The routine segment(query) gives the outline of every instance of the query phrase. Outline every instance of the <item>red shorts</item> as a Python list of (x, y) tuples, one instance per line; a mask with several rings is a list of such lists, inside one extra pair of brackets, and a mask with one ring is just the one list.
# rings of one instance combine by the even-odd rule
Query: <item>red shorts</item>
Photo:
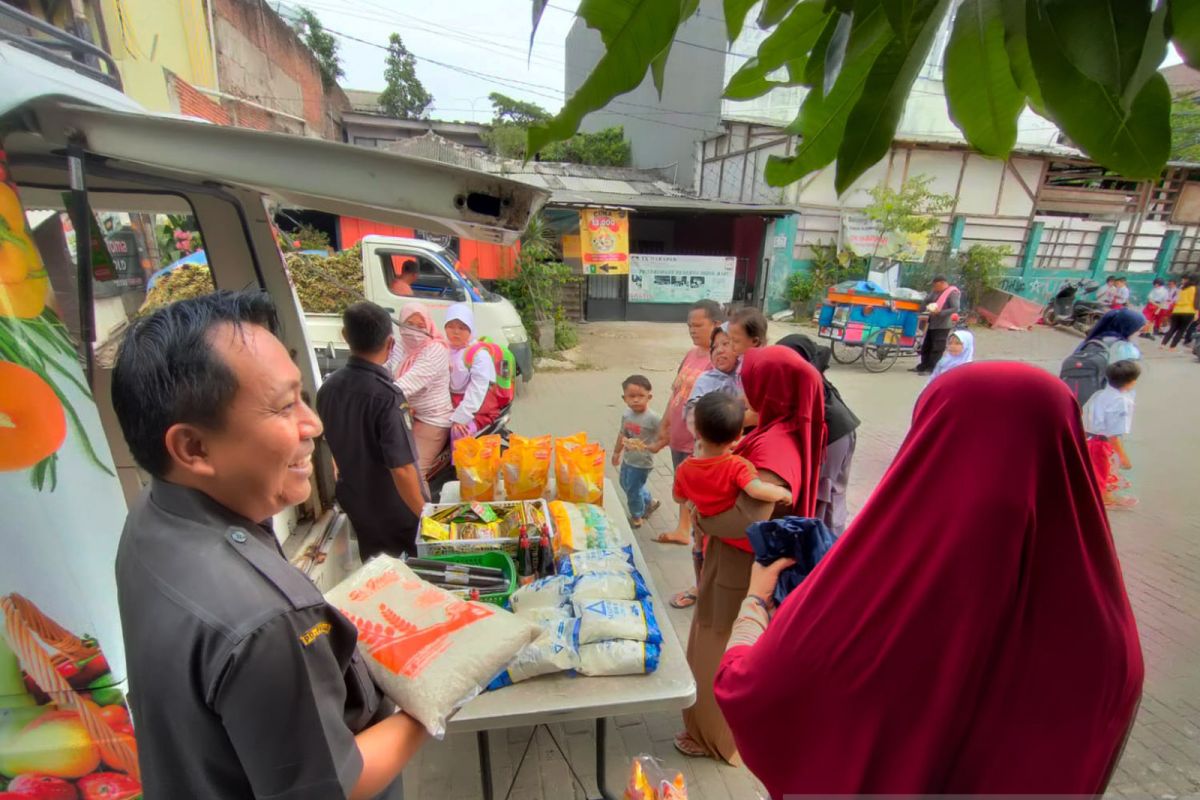
[(1149, 303), (1143, 309), (1142, 313), (1146, 320), (1152, 325), (1157, 327), (1158, 323), (1162, 321), (1167, 315), (1166, 310)]
[(1103, 493), (1109, 494), (1117, 488), (1117, 482), (1113, 473), (1113, 463), (1115, 455), (1115, 450), (1110, 442), (1106, 439), (1102, 439), (1089, 437), (1087, 441), (1088, 452), (1094, 474)]

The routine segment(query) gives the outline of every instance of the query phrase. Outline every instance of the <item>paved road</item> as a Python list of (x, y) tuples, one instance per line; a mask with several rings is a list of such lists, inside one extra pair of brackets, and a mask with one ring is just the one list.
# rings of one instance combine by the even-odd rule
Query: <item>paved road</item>
[[(1200, 505), (1191, 493), (1199, 488), (1200, 434), (1193, 415), (1200, 392), (1200, 365), (1185, 355), (1160, 353), (1152, 344), (1137, 392), (1137, 410), (1129, 451), (1136, 468), (1131, 476), (1142, 503), (1132, 511), (1114, 512), (1112, 523), (1141, 634), (1147, 665), (1146, 689), (1136, 727), (1109, 792), (1113, 795), (1171, 797), (1200, 794), (1200, 632)], [(581, 328), (581, 359), (595, 368), (580, 372), (542, 373), (519, 395), (513, 427), (518, 433), (567, 435), (583, 429), (610, 447), (621, 411), (620, 382), (628, 373), (644, 373), (656, 386), (653, 408), (663, 409), (675, 367), (689, 344), (684, 326), (643, 323), (588, 324)], [(852, 511), (863, 505), (907, 432), (912, 406), (924, 380), (905, 371), (903, 360), (892, 372), (873, 376), (857, 366), (833, 365), (831, 377), (863, 421), (849, 494)], [(620, 718), (609, 740), (609, 786), (622, 788), (632, 756), (649, 752), (686, 774), (691, 800), (756, 798), (764, 794), (747, 771), (677, 756), (670, 744), (679, 722), (675, 714)], [(409, 798), (454, 799), (480, 796), (473, 736), (456, 736), (427, 747), (405, 778)], [(1063, 356), (1079, 339), (1070, 333), (1040, 329), (1025, 333), (977, 331), (977, 359), (1020, 359), (1055, 372)], [(514, 787), (512, 798), (582, 798), (550, 734), (539, 732)], [(675, 525), (674, 512), (665, 509), (638, 535), (659, 587), (684, 588), (691, 581), (691, 559), (685, 548), (652, 544), (652, 536)], [(498, 796), (502, 798), (531, 733), (527, 728), (493, 736), (493, 758)], [(593, 785), (591, 728), (585, 722), (550, 728), (586, 783)], [(658, 497), (670, 497), (670, 469), (662, 456), (650, 485)], [(671, 610), (670, 617), (682, 639), (687, 635), (691, 612)], [(772, 324), (772, 339), (800, 329)]]

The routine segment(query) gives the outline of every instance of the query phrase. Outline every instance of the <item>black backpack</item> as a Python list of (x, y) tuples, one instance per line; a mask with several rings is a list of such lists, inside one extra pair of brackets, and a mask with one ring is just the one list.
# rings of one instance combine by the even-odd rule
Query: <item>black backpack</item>
[(1062, 364), (1060, 375), (1077, 399), (1081, 406), (1094, 394), (1104, 388), (1107, 384), (1106, 372), (1108, 365), (1108, 347), (1100, 340), (1093, 340), (1085, 343), (1080, 350), (1069, 355)]

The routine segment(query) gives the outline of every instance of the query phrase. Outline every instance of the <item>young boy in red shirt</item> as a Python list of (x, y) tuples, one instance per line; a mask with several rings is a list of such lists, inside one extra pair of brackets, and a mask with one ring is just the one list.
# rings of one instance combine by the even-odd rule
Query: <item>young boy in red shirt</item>
[(743, 431), (744, 406), (738, 397), (721, 392), (712, 392), (702, 397), (695, 406), (694, 423), (697, 439), (696, 455), (680, 464), (675, 474), (674, 495), (677, 502), (691, 502), (701, 516), (712, 516), (733, 508), (740, 491), (759, 501), (791, 504), (792, 500), (789, 490), (759, 480), (755, 467), (749, 461), (730, 452)]

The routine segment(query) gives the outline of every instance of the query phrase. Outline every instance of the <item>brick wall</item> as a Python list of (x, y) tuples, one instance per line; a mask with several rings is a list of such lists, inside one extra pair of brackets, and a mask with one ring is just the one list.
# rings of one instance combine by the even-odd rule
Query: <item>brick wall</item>
[(168, 91), (173, 97), (180, 114), (201, 118), (217, 124), (226, 125), (234, 125), (233, 121), (227, 110), (220, 104), (199, 91), (185, 80), (166, 70), (168, 87)]
[[(341, 141), (341, 114), (351, 107), (341, 88), (324, 89), (317, 60), (286, 22), (263, 0), (214, 0), (217, 56), (222, 92), (304, 119), (306, 134)], [(300, 133), (298, 120), (271, 114), (247, 105), (224, 101), (234, 123), (239, 126)]]

